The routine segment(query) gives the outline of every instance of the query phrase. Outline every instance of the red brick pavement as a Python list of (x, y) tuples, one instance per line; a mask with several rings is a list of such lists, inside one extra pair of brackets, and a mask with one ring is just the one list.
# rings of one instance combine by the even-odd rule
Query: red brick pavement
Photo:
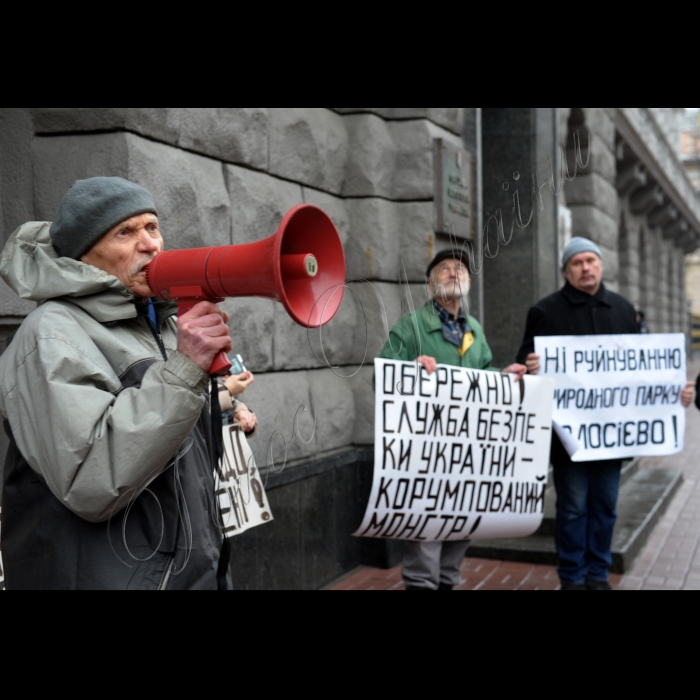
[[(700, 413), (693, 407), (687, 411), (686, 449), (682, 454), (660, 458), (644, 458), (640, 468), (666, 468), (681, 469), (684, 474), (684, 481), (665, 514), (654, 530), (632, 571), (624, 576), (611, 576), (611, 584), (617, 590), (700, 590)], [(477, 559), (465, 559), (461, 570), (463, 583), (456, 590), (555, 590), (560, 586), (555, 567)], [(333, 586), (330, 590), (404, 590), (400, 567), (387, 571), (369, 568), (361, 568)], [(689, 377), (694, 380), (700, 371), (700, 363), (694, 363), (689, 369)]]

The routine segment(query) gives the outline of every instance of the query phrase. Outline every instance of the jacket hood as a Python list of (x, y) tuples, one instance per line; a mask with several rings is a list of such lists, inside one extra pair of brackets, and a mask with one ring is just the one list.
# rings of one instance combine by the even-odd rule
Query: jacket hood
[(83, 309), (99, 322), (104, 323), (137, 317), (134, 296), (119, 279), (99, 269), (76, 260), (60, 257), (54, 248), (49, 233), (51, 222), (31, 222), (20, 227), (7, 242), (0, 260), (0, 276), (20, 298), (40, 303), (55, 299), (66, 298)]

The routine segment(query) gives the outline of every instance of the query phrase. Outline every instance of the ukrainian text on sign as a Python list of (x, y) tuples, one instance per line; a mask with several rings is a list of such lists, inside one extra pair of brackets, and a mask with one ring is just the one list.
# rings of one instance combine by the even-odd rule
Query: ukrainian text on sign
[(365, 517), (355, 536), (422, 541), (447, 541), (525, 536), (537, 531), (543, 517), (550, 448), (553, 381), (526, 376), (523, 383), (514, 382), (510, 375), (440, 365), (431, 377), (417, 364), (376, 359), (375, 464), (373, 486)]
[(555, 428), (573, 461), (582, 462), (650, 455), (670, 455), (684, 450), (685, 412), (681, 403), (681, 393), (686, 382), (685, 336), (681, 334), (654, 334), (650, 335), (567, 336), (535, 338), (535, 352), (540, 355), (542, 375), (555, 379), (554, 416)]

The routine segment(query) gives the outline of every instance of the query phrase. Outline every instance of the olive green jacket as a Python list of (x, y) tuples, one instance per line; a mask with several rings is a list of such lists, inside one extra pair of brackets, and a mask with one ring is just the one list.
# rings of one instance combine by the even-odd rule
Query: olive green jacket
[(391, 331), (389, 340), (379, 358), (412, 362), (422, 355), (435, 358), (438, 364), (493, 371), (500, 371), (491, 366), (493, 356), (485, 337), (483, 329), (477, 320), (471, 316), (467, 316), (467, 321), (474, 335), (475, 342), (462, 358), (459, 349), (444, 338), (441, 320), (434, 308), (431, 300), (424, 307), (403, 316)]

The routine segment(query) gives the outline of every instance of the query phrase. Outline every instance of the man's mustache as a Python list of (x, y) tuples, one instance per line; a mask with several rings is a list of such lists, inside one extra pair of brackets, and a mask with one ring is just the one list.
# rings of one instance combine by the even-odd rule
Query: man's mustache
[[(449, 280), (439, 284), (433, 285), (432, 289), (434, 297), (439, 297), (446, 301), (451, 301), (457, 298), (464, 300), (468, 297), (469, 291), (469, 285), (457, 280)], [(447, 287), (451, 284), (451, 288)]]
[(134, 265), (130, 271), (130, 275), (134, 276), (138, 275), (146, 267), (152, 262), (155, 257), (155, 254), (151, 256), (146, 256), (142, 258), (136, 263)]

